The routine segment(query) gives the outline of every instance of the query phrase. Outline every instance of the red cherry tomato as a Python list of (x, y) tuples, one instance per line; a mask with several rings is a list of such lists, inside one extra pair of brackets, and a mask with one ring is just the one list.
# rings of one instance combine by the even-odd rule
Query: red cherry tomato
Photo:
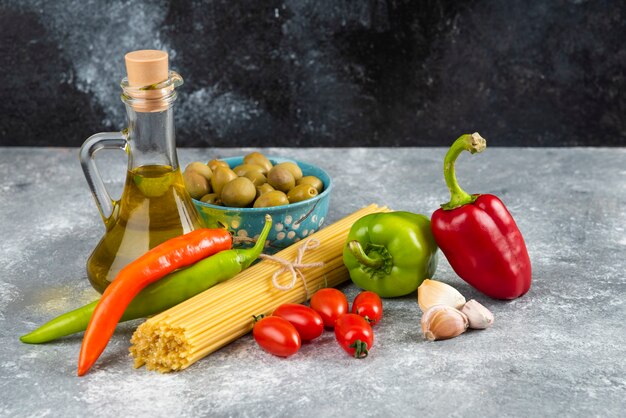
[(356, 314), (349, 313), (343, 315), (338, 318), (335, 324), (335, 335), (338, 342), (347, 353), (356, 358), (362, 358), (367, 357), (369, 350), (373, 345), (374, 337), (372, 329), (368, 322), (362, 317)]
[(304, 305), (292, 303), (280, 305), (272, 314), (287, 320), (296, 328), (302, 340), (309, 341), (318, 337), (324, 332), (324, 324), (321, 315), (311, 308)]
[(253, 335), (257, 343), (266, 351), (277, 356), (287, 357), (297, 353), (301, 346), (301, 339), (295, 327), (288, 321), (282, 318), (275, 316), (271, 316), (260, 319), (254, 326), (253, 331)]
[(348, 313), (348, 302), (346, 297), (343, 292), (333, 288), (325, 288), (318, 291), (311, 297), (310, 304), (311, 308), (318, 312), (322, 318), (325, 326), (330, 328), (334, 327), (335, 321), (343, 314)]
[(354, 300), (352, 307), (352, 313), (359, 315), (365, 318), (372, 326), (378, 323), (382, 317), (383, 311), (381, 298), (376, 293), (369, 291), (364, 291), (359, 293)]

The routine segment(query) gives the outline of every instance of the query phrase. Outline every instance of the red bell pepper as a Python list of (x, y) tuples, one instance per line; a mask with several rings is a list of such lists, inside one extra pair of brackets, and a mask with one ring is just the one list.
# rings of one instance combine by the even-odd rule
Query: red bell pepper
[(514, 299), (523, 295), (529, 290), (531, 282), (531, 263), (523, 237), (510, 213), (498, 197), (488, 194), (478, 194), (470, 195), (459, 187), (455, 174), (454, 163), (464, 149), (472, 154), (483, 151), (487, 142), (477, 133), (463, 135), (455, 141), (445, 156), (444, 165), (444, 176), (451, 195), (451, 200), (433, 213), (431, 221), (432, 230), (436, 241), (452, 267), (460, 277), (478, 290), (490, 297), (500, 299)]

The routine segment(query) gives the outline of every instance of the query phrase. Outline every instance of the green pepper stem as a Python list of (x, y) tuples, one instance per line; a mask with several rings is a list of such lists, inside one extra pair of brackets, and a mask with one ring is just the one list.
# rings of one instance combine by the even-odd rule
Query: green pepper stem
[(249, 267), (259, 256), (262, 252), (265, 246), (266, 241), (272, 226), (272, 219), (270, 215), (266, 213), (265, 218), (265, 223), (263, 228), (254, 246), (250, 248), (241, 250), (235, 250), (237, 251), (239, 263), (242, 265), (242, 269)]
[(362, 264), (373, 269), (377, 269), (383, 265), (384, 261), (382, 258), (373, 258), (367, 255), (364, 250), (360, 243), (356, 240), (353, 240), (348, 243), (348, 248), (355, 258)]
[(446, 154), (444, 161), (444, 177), (451, 196), (450, 201), (440, 206), (445, 210), (451, 210), (475, 201), (477, 197), (469, 194), (460, 187), (456, 178), (454, 165), (456, 160), (463, 151), (468, 151), (473, 154), (482, 152), (486, 147), (486, 140), (477, 133), (463, 135), (454, 142)]

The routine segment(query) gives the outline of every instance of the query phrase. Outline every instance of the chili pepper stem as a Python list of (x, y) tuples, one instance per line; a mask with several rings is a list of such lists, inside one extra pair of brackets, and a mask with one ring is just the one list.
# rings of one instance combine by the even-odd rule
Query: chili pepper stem
[(486, 140), (479, 135), (476, 131), (475, 133), (462, 135), (452, 145), (445, 156), (444, 163), (444, 177), (451, 196), (450, 201), (440, 206), (445, 210), (451, 210), (475, 201), (478, 195), (471, 195), (466, 192), (460, 187), (456, 178), (454, 165), (456, 160), (463, 151), (467, 151), (473, 154), (482, 152), (486, 147)]
[(383, 265), (384, 261), (382, 258), (373, 258), (367, 255), (364, 250), (360, 243), (356, 240), (353, 240), (348, 243), (348, 248), (357, 260), (362, 264), (373, 269), (377, 269)]
[(242, 269), (246, 269), (248, 267), (258, 258), (262, 251), (265, 246), (265, 243), (272, 225), (272, 219), (271, 215), (267, 214), (265, 216), (265, 224), (254, 246), (248, 249), (242, 250), (237, 251), (239, 261), (242, 265)]

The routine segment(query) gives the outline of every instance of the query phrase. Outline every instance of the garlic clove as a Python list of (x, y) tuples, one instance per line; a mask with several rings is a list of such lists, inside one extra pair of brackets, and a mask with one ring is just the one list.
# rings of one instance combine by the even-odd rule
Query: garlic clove
[(467, 330), (469, 323), (467, 316), (463, 313), (455, 308), (444, 305), (436, 305), (431, 307), (422, 315), (421, 322), (422, 330), (426, 339), (432, 341), (453, 338), (461, 334)]
[(418, 289), (418, 303), (422, 311), (425, 312), (431, 307), (435, 305), (445, 305), (453, 307), (460, 310), (466, 302), (464, 296), (453, 287), (445, 283), (435, 280), (425, 279)]
[(469, 323), (469, 327), (473, 329), (484, 329), (488, 328), (493, 325), (494, 319), (494, 315), (484, 306), (478, 302), (476, 300), (472, 299), (465, 304), (460, 310), (468, 317)]

